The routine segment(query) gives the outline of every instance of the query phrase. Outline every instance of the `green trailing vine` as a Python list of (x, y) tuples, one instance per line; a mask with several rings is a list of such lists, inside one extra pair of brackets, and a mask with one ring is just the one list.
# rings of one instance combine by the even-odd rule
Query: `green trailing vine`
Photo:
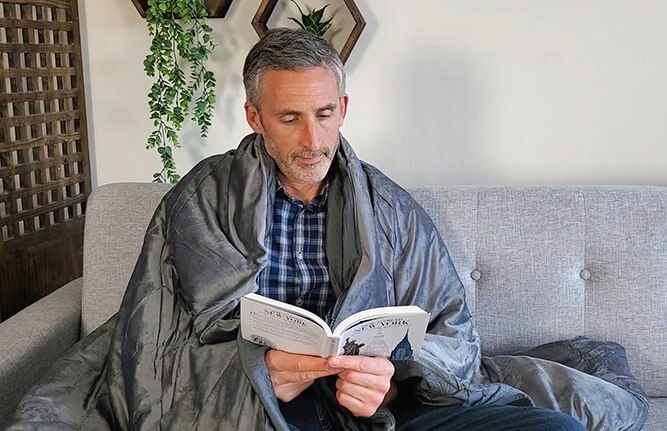
[(328, 31), (332, 24), (332, 19), (322, 21), (325, 9), (329, 6), (328, 4), (317, 10), (313, 9), (307, 14), (303, 12), (299, 5), (295, 0), (290, 0), (295, 4), (301, 15), (301, 19), (290, 17), (289, 19), (298, 24), (300, 28), (309, 32), (317, 36), (321, 37)]
[[(149, 53), (144, 61), (145, 70), (148, 76), (157, 78), (148, 93), (150, 116), (156, 129), (148, 137), (146, 149), (156, 148), (163, 166), (161, 171), (153, 174), (153, 182), (176, 182), (181, 178), (177, 172), (172, 150), (181, 146), (178, 135), (186, 118), (190, 115), (190, 108), (192, 103), (192, 115), (199, 127), (202, 137), (206, 137), (210, 128), (215, 99), (215, 78), (213, 72), (206, 69), (205, 64), (215, 46), (211, 36), (212, 29), (206, 23), (207, 12), (202, 0), (148, 0), (148, 7), (146, 17), (149, 34), (153, 37)], [(189, 64), (189, 72), (187, 76), (181, 64)]]

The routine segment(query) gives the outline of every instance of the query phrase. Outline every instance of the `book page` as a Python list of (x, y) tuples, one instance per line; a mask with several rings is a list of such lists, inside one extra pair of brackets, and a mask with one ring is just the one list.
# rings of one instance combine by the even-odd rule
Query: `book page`
[(355, 326), (361, 322), (369, 321), (375, 319), (393, 316), (403, 316), (425, 314), (429, 314), (417, 306), (411, 305), (409, 306), (393, 306), (372, 308), (358, 312), (346, 318), (336, 326), (333, 332), (333, 335), (339, 335), (353, 326)]
[(389, 316), (362, 321), (342, 332), (339, 343), (338, 354), (345, 355), (358, 355), (380, 357), (385, 357), (395, 360), (416, 360), (420, 352), (429, 318), (429, 313), (423, 312), (418, 314)]
[(323, 351), (327, 338), (327, 333), (319, 324), (306, 317), (298, 315), (284, 309), (269, 304), (264, 301), (260, 302), (244, 297), (241, 302), (241, 329), (243, 338), (257, 344), (265, 345), (271, 348), (296, 353), (321, 356), (325, 355)]

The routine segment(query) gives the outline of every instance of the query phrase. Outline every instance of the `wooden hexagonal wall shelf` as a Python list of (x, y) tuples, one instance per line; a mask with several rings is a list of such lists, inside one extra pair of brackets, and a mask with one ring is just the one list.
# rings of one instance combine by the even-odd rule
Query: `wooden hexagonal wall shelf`
[[(224, 18), (230, 7), (233, 0), (205, 0), (204, 4), (209, 14), (209, 18)], [(142, 17), (146, 18), (146, 12), (148, 8), (148, 0), (132, 0), (133, 3)]]
[(296, 4), (306, 13), (312, 10), (327, 7), (322, 18), (323, 22), (332, 18), (332, 25), (323, 37), (328, 40), (338, 52), (342, 62), (346, 61), (364, 29), (366, 23), (353, 0), (262, 0), (260, 5), (252, 21), (252, 25), (259, 36), (263, 37), (269, 28), (284, 27), (297, 28), (297, 24), (293, 22), (291, 18), (299, 19), (301, 15)]

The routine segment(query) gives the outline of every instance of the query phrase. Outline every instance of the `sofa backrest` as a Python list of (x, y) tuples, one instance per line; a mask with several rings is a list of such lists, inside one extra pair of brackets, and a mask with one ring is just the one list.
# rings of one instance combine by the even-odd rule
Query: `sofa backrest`
[(594, 339), (615, 341), (625, 346), (632, 370), (651, 396), (667, 396), (667, 187), (576, 186), (568, 187), (480, 187), (448, 186), (409, 190), (431, 216), (446, 242), (466, 290), (469, 304), (481, 337), (484, 354), (514, 353), (548, 342), (584, 335)]
[(98, 187), (90, 196), (87, 203), (85, 222), (84, 240), (81, 336), (87, 335), (114, 315), (118, 309), (143, 243), (145, 231), (154, 212), (165, 193), (170, 189), (170, 185), (147, 183), (115, 183)]
[[(501, 187), (483, 186), (446, 186), (408, 189), (430, 215), (447, 244), (467, 293), (467, 301), (479, 329), (485, 354), (517, 352), (544, 343), (581, 335), (618, 342), (626, 347), (632, 369), (650, 396), (667, 396), (667, 188), (642, 186)], [(88, 200), (84, 252), (84, 283), (82, 303), (82, 334), (87, 334), (106, 320), (117, 310), (141, 247), (144, 232), (155, 208), (170, 186), (150, 184), (113, 184), (99, 187)]]

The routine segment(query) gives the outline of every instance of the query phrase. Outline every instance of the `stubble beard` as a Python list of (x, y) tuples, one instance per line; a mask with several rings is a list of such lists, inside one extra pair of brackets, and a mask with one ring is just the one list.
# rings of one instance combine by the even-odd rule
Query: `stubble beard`
[[(286, 154), (278, 154), (273, 150), (275, 147), (272, 141), (266, 138), (265, 145), (269, 154), (275, 161), (280, 172), (288, 179), (306, 184), (314, 184), (323, 181), (328, 172), (337, 148), (337, 144), (331, 147), (324, 147), (316, 151), (299, 151)], [(323, 157), (317, 164), (307, 165), (299, 162), (299, 158), (313, 158), (321, 156)]]

